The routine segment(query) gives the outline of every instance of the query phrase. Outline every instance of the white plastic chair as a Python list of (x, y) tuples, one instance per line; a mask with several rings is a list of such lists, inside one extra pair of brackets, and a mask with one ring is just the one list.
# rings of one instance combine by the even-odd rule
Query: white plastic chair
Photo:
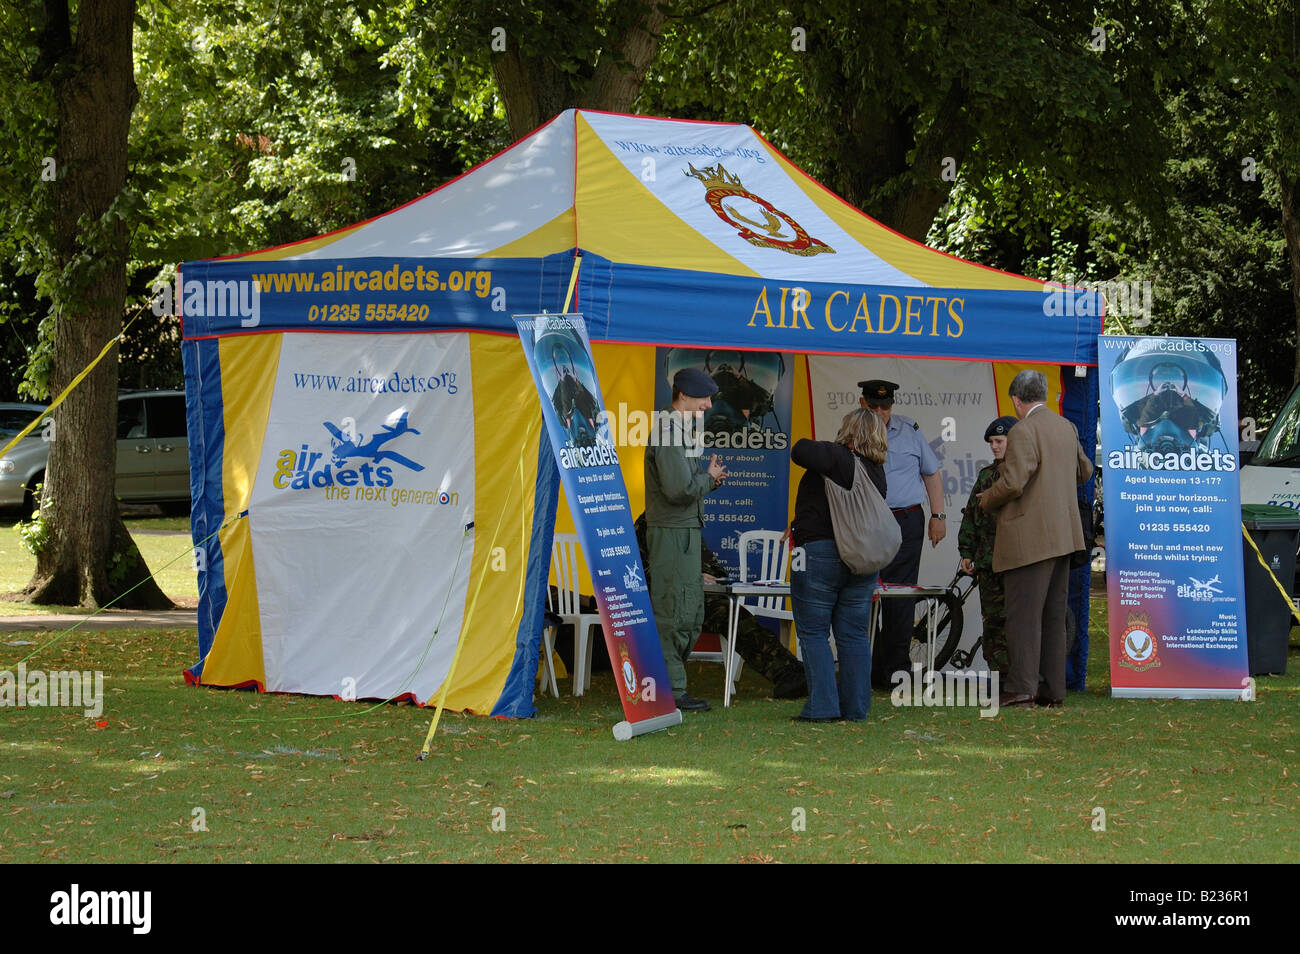
[[(739, 540), (740, 576), (739, 582), (776, 581), (787, 583), (789, 578), (790, 550), (788, 534), (782, 531), (755, 530), (742, 533)], [(775, 618), (781, 621), (781, 637), (783, 644), (788, 645), (793, 613), (785, 608), (786, 596), (748, 597), (739, 599), (740, 613), (748, 611), (755, 616)], [(692, 658), (697, 658), (726, 663), (725, 653), (732, 649), (726, 634), (719, 634), (721, 652), (692, 654)], [(724, 704), (729, 705), (730, 694), (734, 693), (743, 667), (743, 659), (735, 652), (731, 667), (732, 679), (728, 694), (724, 694)], [(750, 545), (758, 547), (758, 551), (751, 556)]]
[(559, 606), (557, 612), (564, 622), (573, 625), (575, 638), (573, 676), (573, 694), (579, 697), (590, 684), (593, 646), (590, 636), (591, 627), (599, 629), (601, 624), (599, 614), (581, 613), (579, 600), (578, 561), (579, 544), (577, 534), (558, 533), (554, 535), (551, 564), (556, 578)]
[[(771, 581), (789, 583), (790, 561), (790, 540), (788, 532), (771, 530), (754, 530), (741, 533), (739, 542), (740, 582)], [(781, 638), (783, 645), (789, 645), (789, 637), (793, 619), (793, 612), (786, 608), (787, 597), (782, 596), (748, 597), (741, 601), (741, 606), (755, 616), (777, 619), (781, 624)], [(753, 554), (749, 551), (752, 544), (760, 549)]]

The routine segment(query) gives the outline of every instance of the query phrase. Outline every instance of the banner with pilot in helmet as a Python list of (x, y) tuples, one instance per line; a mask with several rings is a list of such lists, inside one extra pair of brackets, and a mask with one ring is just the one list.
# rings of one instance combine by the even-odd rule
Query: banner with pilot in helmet
[(1249, 686), (1239, 492), (1235, 340), (1104, 336), (1099, 338), (1104, 509), (1112, 694), (1118, 697), (1239, 698)]
[(730, 579), (740, 579), (738, 544), (741, 533), (753, 530), (786, 531), (789, 521), (789, 482), (794, 355), (790, 353), (720, 349), (657, 348), (654, 407), (665, 408), (671, 404), (673, 376), (685, 368), (696, 368), (708, 373), (718, 387), (710, 409), (704, 412), (700, 436), (700, 458), (704, 463), (715, 453), (728, 470), (728, 480), (704, 500), (703, 542), (729, 571)]
[(617, 451), (611, 436), (583, 317), (573, 314), (514, 316), (528, 365), (540, 394), (543, 414), (566, 496), (595, 591), (596, 604), (630, 733), (680, 723), (656, 628)]

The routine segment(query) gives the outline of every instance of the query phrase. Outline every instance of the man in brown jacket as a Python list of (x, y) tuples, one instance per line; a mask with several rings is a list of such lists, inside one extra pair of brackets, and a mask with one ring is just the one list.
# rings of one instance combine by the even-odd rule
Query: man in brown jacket
[[(1092, 464), (1083, 452), (1075, 426), (1045, 407), (1047, 382), (1043, 373), (1026, 369), (1015, 376), (1008, 391), (1020, 422), (1008, 435), (1008, 445), (999, 480), (980, 496), (980, 508), (998, 514), (992, 569), (1004, 574), (1009, 671), (998, 705), (1062, 705), (1065, 695), (1065, 628), (1070, 554), (1085, 547), (1078, 509), (1076, 485), (1085, 482), (1092, 474)], [(1045, 687), (1039, 696), (1040, 674)]]

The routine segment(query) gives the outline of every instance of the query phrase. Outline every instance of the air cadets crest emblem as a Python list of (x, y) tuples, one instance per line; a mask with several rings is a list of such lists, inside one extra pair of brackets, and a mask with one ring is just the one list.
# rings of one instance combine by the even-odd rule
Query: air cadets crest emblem
[(778, 209), (765, 199), (745, 189), (739, 178), (729, 172), (720, 164), (700, 170), (689, 164), (685, 175), (699, 179), (706, 188), (705, 200), (717, 215), (728, 225), (736, 229), (739, 237), (758, 247), (771, 248), (806, 257), (824, 253), (834, 254), (835, 250), (821, 240), (814, 238), (788, 214)]

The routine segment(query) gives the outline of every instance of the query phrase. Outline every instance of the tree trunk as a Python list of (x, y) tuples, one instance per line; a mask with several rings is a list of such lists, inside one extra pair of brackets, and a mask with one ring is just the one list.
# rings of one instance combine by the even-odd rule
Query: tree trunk
[[(931, 123), (917, 143), (909, 177), (911, 182), (882, 213), (882, 221), (897, 231), (924, 244), (935, 218), (950, 193), (957, 172), (970, 144), (970, 134), (962, 119), (962, 111), (966, 97), (964, 87), (954, 82), (942, 100)], [(953, 178), (945, 177), (945, 164), (951, 158)]]
[(1279, 172), (1278, 177), (1281, 200), (1282, 223), (1290, 269), (1293, 316), (1297, 331), (1297, 349), (1292, 384), (1300, 383), (1300, 200), (1297, 196), (1295, 179), (1287, 173)]
[(886, 103), (862, 100), (848, 110), (850, 116), (841, 136), (837, 137), (833, 184), (842, 197), (892, 229), (924, 244), (931, 225), (951, 190), (953, 181), (944, 177), (944, 159), (952, 158), (955, 172), (969, 147), (969, 134), (961, 120), (965, 91), (959, 84), (954, 84), (939, 104), (936, 113), (918, 142), (915, 131), (919, 120), (914, 111), (897, 109)]
[[(666, 15), (658, 0), (621, 0), (609, 14), (618, 32), (609, 48), (603, 49), (587, 80), (558, 68), (548, 52), (533, 56), (524, 56), (513, 34), (509, 35), (506, 51), (494, 55), (492, 62), (498, 90), (503, 102), (512, 136), (519, 140), (567, 108), (588, 108), (619, 112), (630, 111), (650, 66), (654, 61)], [(564, 43), (562, 24), (557, 30), (556, 43)]]
[[(52, 233), (52, 263), (60, 276), (54, 299), (54, 349), (50, 391), (57, 395), (121, 329), (126, 290), (127, 227), (122, 219), (105, 216), (126, 184), (127, 140), (131, 114), (138, 96), (133, 77), (132, 46), (135, 0), (89, 0), (78, 5), (75, 40), (69, 36), (68, 0), (46, 0), (47, 21), (54, 26), (42, 36), (43, 56), (58, 105)], [(100, 607), (142, 579), (147, 581), (116, 605), (155, 608), (172, 606), (152, 580), (119, 515), (115, 498), (117, 351), (111, 352), (57, 409), (40, 511), (49, 536), (38, 554), (36, 571), (23, 596), (32, 602)]]
[(603, 51), (589, 87), (586, 105), (591, 108), (619, 112), (629, 112), (643, 84), (646, 73), (656, 57), (661, 34), (666, 18), (665, 10), (657, 0), (647, 3), (642, 0), (622, 0), (615, 11), (615, 22), (629, 24), (619, 35), (613, 50)]

